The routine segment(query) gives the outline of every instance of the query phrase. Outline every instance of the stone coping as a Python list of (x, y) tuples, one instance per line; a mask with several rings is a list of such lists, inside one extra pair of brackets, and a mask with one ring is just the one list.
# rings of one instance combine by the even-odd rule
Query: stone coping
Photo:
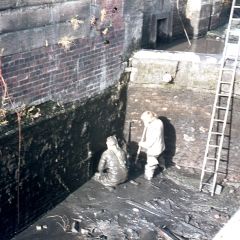
[(132, 58), (133, 60), (137, 59), (142, 61), (147, 60), (154, 60), (159, 59), (164, 60), (183, 61), (189, 61), (198, 63), (199, 62), (204, 62), (207, 64), (220, 64), (221, 58), (222, 60), (222, 55), (220, 54), (208, 54), (200, 53), (188, 52), (172, 51), (154, 50), (150, 50), (142, 49), (141, 51), (135, 52)]

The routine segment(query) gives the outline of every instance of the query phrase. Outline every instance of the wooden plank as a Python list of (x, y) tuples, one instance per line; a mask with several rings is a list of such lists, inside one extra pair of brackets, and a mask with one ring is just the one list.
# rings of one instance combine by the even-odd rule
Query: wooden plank
[(171, 233), (169, 229), (165, 228), (163, 228), (159, 227), (158, 230), (159, 230), (159, 234), (163, 239), (168, 240), (179, 240), (178, 236), (177, 238), (173, 233)]
[(50, 6), (46, 5), (39, 6), (33, 7), (21, 8), (13, 10), (9, 10), (0, 12), (0, 33), (6, 33), (28, 29), (49, 25), (57, 23), (66, 22), (77, 15), (79, 15), (81, 21), (89, 18), (90, 12), (90, 4), (84, 4), (80, 1), (77, 2), (68, 2), (51, 5)]

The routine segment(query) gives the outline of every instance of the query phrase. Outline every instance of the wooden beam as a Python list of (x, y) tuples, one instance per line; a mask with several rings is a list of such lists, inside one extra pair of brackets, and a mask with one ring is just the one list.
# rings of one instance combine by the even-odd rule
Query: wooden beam
[(159, 235), (165, 240), (179, 240), (181, 239), (177, 237), (172, 233), (171, 233), (169, 229), (161, 227), (158, 227)]

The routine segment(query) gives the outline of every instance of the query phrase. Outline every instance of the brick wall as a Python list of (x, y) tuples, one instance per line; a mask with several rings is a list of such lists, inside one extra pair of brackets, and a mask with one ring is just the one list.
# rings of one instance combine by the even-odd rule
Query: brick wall
[[(60, 39), (55, 39), (58, 43), (33, 49), (27, 51), (23, 51), (21, 44), (17, 45), (16, 53), (10, 55), (6, 54), (12, 50), (5, 48), (3, 53), (8, 55), (2, 57), (2, 64), (3, 76), (8, 86), (9, 92), (17, 105), (26, 104), (35, 104), (49, 100), (66, 102), (76, 100), (83, 100), (100, 92), (117, 82), (121, 73), (121, 55), (123, 55), (124, 33), (124, 26), (122, 2), (112, 1), (102, 1), (94, 7), (97, 18), (101, 9), (106, 9), (108, 15), (106, 17), (107, 21), (111, 21), (112, 26), (109, 32), (105, 37), (101, 32), (105, 26), (94, 26), (90, 27), (90, 12), (88, 17), (83, 21), (88, 29), (88, 35), (83, 38), (73, 38), (72, 43), (69, 50), (65, 50), (59, 43)], [(32, 29), (28, 29), (29, 33), (22, 31), (22, 35), (31, 33), (35, 29), (39, 29), (36, 26)], [(55, 25), (53, 23), (53, 30), (58, 35)], [(112, 13), (114, 7), (117, 7), (116, 13)], [(109, 45), (103, 42), (109, 40)], [(2, 35), (2, 42), (5, 34)], [(42, 36), (40, 32), (38, 37)], [(45, 36), (47, 42), (48, 36)], [(66, 36), (72, 37), (71, 34)], [(102, 27), (101, 30), (96, 29)], [(29, 45), (32, 43), (27, 41)], [(16, 35), (16, 32), (11, 33)]]
[(102, 91), (109, 86), (117, 82), (120, 76), (121, 70), (121, 61), (120, 56), (122, 51), (124, 36), (122, 30), (114, 32), (114, 36), (108, 37), (112, 44), (105, 45), (100, 37), (93, 40), (75, 40), (72, 47), (67, 51), (57, 45), (35, 49), (30, 51), (2, 57), (3, 75), (8, 85), (9, 93), (17, 104), (34, 104), (50, 100), (57, 101), (67, 102), (75, 100), (83, 100)]

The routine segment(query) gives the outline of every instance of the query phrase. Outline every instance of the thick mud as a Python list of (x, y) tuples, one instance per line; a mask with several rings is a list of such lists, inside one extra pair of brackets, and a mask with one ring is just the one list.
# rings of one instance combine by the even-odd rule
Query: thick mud
[(160, 232), (160, 228), (162, 228), (178, 237), (177, 239), (189, 239), (206, 240), (211, 239), (237, 210), (239, 206), (240, 194), (240, 190), (239, 186), (232, 186), (226, 185), (221, 194), (210, 197), (210, 193), (198, 191), (199, 177), (199, 173), (187, 171), (176, 166), (172, 166), (162, 173), (160, 171), (151, 182), (144, 180), (141, 169), (131, 173), (129, 181), (120, 185), (112, 192), (93, 180), (89, 181), (67, 198), (67, 199), (13, 239), (16, 240), (53, 240), (98, 239), (119, 240), (130, 239), (153, 240), (162, 239)]

